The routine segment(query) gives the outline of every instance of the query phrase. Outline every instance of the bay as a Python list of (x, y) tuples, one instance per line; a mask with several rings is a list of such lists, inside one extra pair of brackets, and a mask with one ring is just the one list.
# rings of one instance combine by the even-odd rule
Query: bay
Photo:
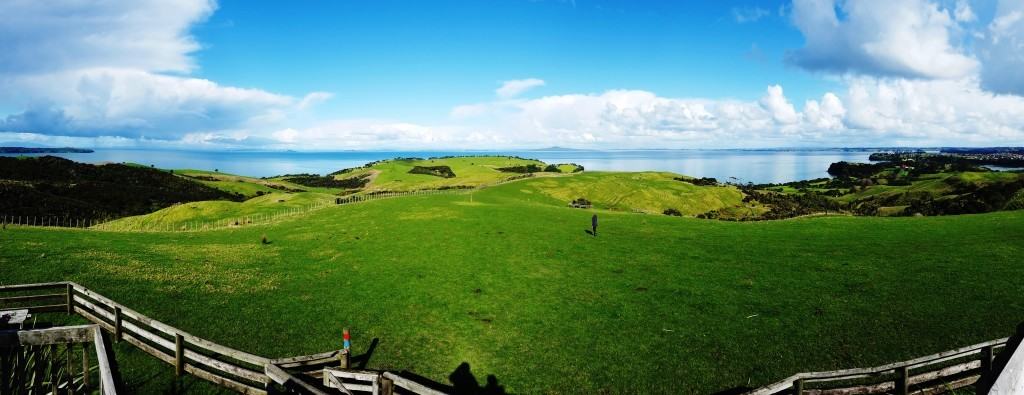
[(398, 157), (422, 157), (481, 155), (503, 155), (538, 159), (548, 163), (577, 163), (589, 170), (614, 171), (666, 171), (697, 177), (713, 177), (721, 181), (764, 183), (775, 183), (827, 177), (827, 167), (837, 161), (868, 162), (868, 156), (875, 150), (863, 149), (776, 149), (754, 150), (576, 150), (564, 149), (489, 151), (356, 151), (334, 152), (248, 151), (198, 151), (119, 149), (97, 149), (92, 153), (74, 153), (48, 154), (86, 163), (134, 163), (168, 169), (188, 169), (211, 170), (256, 177), (266, 177), (284, 174), (306, 173), (325, 174), (345, 168), (357, 167), (369, 162)]

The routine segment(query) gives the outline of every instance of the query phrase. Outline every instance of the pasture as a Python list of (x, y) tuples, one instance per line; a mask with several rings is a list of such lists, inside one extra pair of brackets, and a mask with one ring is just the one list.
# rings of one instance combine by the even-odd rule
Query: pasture
[[(73, 280), (162, 321), (226, 345), (270, 357), (311, 353), (340, 348), (341, 327), (351, 328), (357, 355), (375, 338), (380, 340), (367, 367), (411, 371), (442, 383), (464, 361), (482, 383), (489, 374), (510, 393), (650, 392), (657, 393), (711, 393), (738, 387), (755, 387), (799, 371), (875, 365), (1005, 336), (1024, 318), (1024, 267), (1019, 258), (1024, 252), (1024, 211), (962, 216), (910, 218), (829, 217), (765, 222), (724, 222), (565, 207), (559, 196), (544, 192), (546, 178), (488, 188), (473, 194), (408, 197), (327, 208), (271, 224), (208, 232), (128, 233), (73, 229), (8, 228), (0, 234), (0, 271), (3, 284)], [(171, 388), (170, 369), (124, 349), (129, 383), (145, 393)], [(590, 216), (596, 212), (600, 219), (599, 237), (588, 234)], [(190, 389), (202, 392), (213, 388), (198, 384)]]

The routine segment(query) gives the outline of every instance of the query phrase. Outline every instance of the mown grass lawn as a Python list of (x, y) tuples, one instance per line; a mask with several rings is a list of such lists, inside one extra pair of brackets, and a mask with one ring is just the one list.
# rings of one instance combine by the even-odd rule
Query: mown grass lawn
[[(77, 230), (9, 229), (0, 234), (0, 284), (74, 280), (153, 317), (221, 343), (269, 357), (304, 354), (340, 348), (341, 327), (351, 328), (357, 354), (375, 338), (381, 339), (368, 367), (412, 371), (442, 383), (459, 364), (467, 362), (481, 383), (490, 374), (511, 393), (711, 393), (736, 387), (759, 386), (800, 371), (873, 365), (936, 352), (1008, 335), (1024, 317), (1024, 242), (1024, 211), (953, 217), (897, 218), (841, 217), (738, 223), (599, 211), (599, 236), (587, 235), (593, 211), (563, 208), (551, 197), (514, 183), (468, 195), (407, 197), (331, 208), (275, 225), (196, 233), (120, 233)], [(131, 377), (140, 392), (168, 389), (169, 375), (144, 375), (138, 368)], [(130, 357), (133, 364), (147, 364), (142, 357)], [(171, 368), (152, 363), (162, 373)], [(272, 244), (259, 243), (265, 233)]]

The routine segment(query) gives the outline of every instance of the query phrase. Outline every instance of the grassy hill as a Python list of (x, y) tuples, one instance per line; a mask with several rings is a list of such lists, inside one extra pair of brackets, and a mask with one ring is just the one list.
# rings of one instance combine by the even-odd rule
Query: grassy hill
[[(716, 187), (695, 185), (674, 179), (681, 176), (672, 173), (654, 172), (633, 173), (611, 172), (588, 172), (554, 176), (534, 177), (515, 181), (517, 197), (522, 201), (563, 207), (576, 198), (586, 198), (598, 208), (631, 212), (659, 214), (670, 208), (678, 209), (681, 214), (691, 216), (710, 211), (735, 212), (738, 217), (761, 208), (747, 208), (742, 202), (743, 195), (737, 188), (729, 186)], [(314, 204), (334, 201), (335, 195), (313, 192), (288, 193), (272, 192), (241, 202), (196, 202), (174, 206), (149, 214), (123, 218), (98, 227), (102, 229), (131, 229), (154, 230), (178, 229), (184, 226), (190, 228), (197, 223), (212, 223), (257, 215), (269, 215)], [(260, 186), (257, 181), (276, 182), (263, 180), (250, 181), (240, 176), (242, 182), (228, 181), (201, 181), (210, 184), (225, 183), (230, 187)], [(390, 181), (395, 185), (408, 185), (403, 181)], [(243, 193), (241, 189), (234, 190)]]
[[(560, 198), (546, 193), (550, 181), (571, 183), (572, 177), (515, 182), (469, 194), (410, 197), (327, 208), (293, 220), (220, 231), (177, 233), (126, 233), (77, 230), (10, 228), (0, 233), (0, 273), (4, 284), (71, 279), (164, 321), (227, 345), (274, 358), (340, 348), (341, 327), (352, 329), (355, 353), (363, 353), (373, 338), (381, 340), (367, 367), (412, 371), (442, 383), (464, 361), (481, 381), (490, 374), (511, 393), (711, 393), (738, 387), (761, 385), (800, 371), (875, 365), (940, 351), (1008, 335), (1024, 317), (1023, 245), (1024, 211), (962, 216), (907, 218), (834, 217), (765, 222), (724, 222), (565, 207)], [(121, 345), (117, 353), (133, 390), (148, 393), (183, 387), (199, 393), (209, 388), (188, 380), (174, 388), (172, 370)], [(600, 237), (585, 234), (594, 211), (600, 216)], [(264, 233), (272, 243), (259, 242)]]
[(523, 181), (521, 190), (525, 193), (536, 193), (553, 198), (563, 205), (577, 198), (586, 198), (599, 208), (660, 214), (670, 208), (678, 209), (683, 215), (695, 215), (709, 211), (741, 206), (743, 195), (737, 188), (725, 186), (719, 187), (696, 186), (690, 183), (675, 180), (679, 175), (673, 173), (657, 172), (588, 172), (566, 177), (553, 177)]
[(181, 202), (213, 200), (242, 200), (243, 196), (227, 191), (218, 190), (175, 175), (166, 171), (133, 165), (116, 164), (96, 165), (78, 163), (58, 157), (45, 156), (41, 157), (0, 157), (0, 214), (7, 216), (52, 216), (83, 220), (95, 220), (147, 213)]
[[(378, 162), (365, 167), (334, 175), (339, 179), (366, 176), (371, 180), (365, 189), (367, 191), (403, 191), (463, 186), (473, 187), (495, 183), (521, 174), (500, 171), (501, 168), (532, 165), (542, 168), (547, 165), (541, 161), (503, 156), (476, 156), (472, 157), (459, 157), (424, 159), (396, 159)], [(455, 176), (450, 179), (434, 175), (409, 173), (416, 167), (448, 166)]]
[(229, 220), (234, 221), (240, 218), (278, 214), (295, 209), (305, 209), (312, 205), (334, 202), (336, 196), (317, 192), (283, 193), (274, 192), (255, 197), (244, 202), (212, 201), (191, 202), (172, 206), (149, 214), (127, 217), (97, 225), (97, 229), (109, 230), (130, 229), (157, 230), (180, 229), (185, 228), (190, 229), (198, 224), (214, 224), (220, 221)]

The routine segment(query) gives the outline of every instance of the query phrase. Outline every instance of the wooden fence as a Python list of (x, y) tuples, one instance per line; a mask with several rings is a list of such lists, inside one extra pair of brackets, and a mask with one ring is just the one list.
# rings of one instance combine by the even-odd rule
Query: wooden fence
[[(766, 395), (783, 394), (802, 395), (806, 394), (819, 395), (843, 395), (889, 393), (901, 395), (913, 394), (932, 394), (945, 392), (975, 384), (980, 378), (989, 376), (993, 369), (993, 359), (1006, 345), (1008, 338), (1002, 338), (914, 359), (874, 367), (820, 372), (800, 373), (747, 393), (747, 395)], [(976, 386), (980, 393), (987, 393), (983, 386)]]
[[(91, 377), (94, 369), (90, 368), (90, 348), (94, 351), (99, 379), (99, 393), (103, 395), (115, 395), (118, 387), (110, 359), (111, 354), (107, 347), (107, 338), (97, 324), (32, 330), (4, 331), (5, 336), (0, 336), (0, 394), (23, 393), (90, 393), (93, 388)], [(76, 370), (78, 345), (81, 345), (81, 368)]]
[[(187, 373), (240, 393), (261, 395), (279, 392), (306, 393), (323, 393), (334, 388), (334, 392), (351, 393), (352, 389), (333, 387), (329, 384), (320, 385), (320, 379), (327, 376), (324, 369), (330, 365), (339, 366), (341, 351), (333, 351), (316, 355), (274, 359), (262, 357), (215, 343), (153, 319), (73, 282), (55, 282), (36, 284), (0, 286), (0, 296), (13, 295), (0, 298), (0, 310), (28, 309), (30, 313), (64, 312), (78, 314), (111, 334), (114, 341), (124, 341), (173, 366), (178, 377)], [(376, 394), (439, 394), (436, 390), (389, 372), (373, 372), (379, 377), (399, 377), (391, 381), (396, 384), (389, 392), (384, 390), (381, 378), (369, 392)], [(345, 369), (342, 374), (368, 374), (373, 371), (353, 371)]]

